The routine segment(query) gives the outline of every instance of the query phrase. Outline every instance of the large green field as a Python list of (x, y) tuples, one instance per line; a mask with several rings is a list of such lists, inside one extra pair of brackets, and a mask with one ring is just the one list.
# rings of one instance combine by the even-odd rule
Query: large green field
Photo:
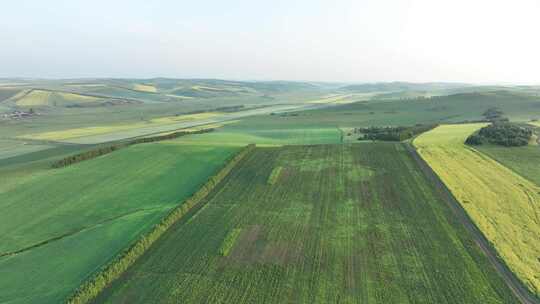
[(97, 299), (98, 303), (517, 303), (494, 269), (404, 148), (399, 144), (362, 144), (358, 145), (326, 145), (259, 148), (245, 159), (207, 198), (202, 208), (188, 219), (178, 222), (131, 268)]
[(191, 146), (171, 141), (133, 146), (117, 152), (61, 169), (40, 169), (28, 174), (17, 175), (19, 171), (16, 167), (9, 177), (17, 177), (0, 184), (0, 270), (0, 303), (59, 303), (75, 290), (82, 282), (97, 271), (117, 254), (161, 219), (169, 211), (198, 189), (238, 148), (231, 147)]

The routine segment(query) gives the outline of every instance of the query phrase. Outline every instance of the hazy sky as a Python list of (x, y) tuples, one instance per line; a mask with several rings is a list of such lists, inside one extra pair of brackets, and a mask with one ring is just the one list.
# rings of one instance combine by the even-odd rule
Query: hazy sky
[(52, 77), (56, 78), (79, 77), (192, 77), (269, 80), (275, 79), (345, 81), (439, 81), (540, 83), (540, 0), (325, 0), (213, 0), (180, 1), (124, 0), (4, 0), (0, 13), (0, 77)]

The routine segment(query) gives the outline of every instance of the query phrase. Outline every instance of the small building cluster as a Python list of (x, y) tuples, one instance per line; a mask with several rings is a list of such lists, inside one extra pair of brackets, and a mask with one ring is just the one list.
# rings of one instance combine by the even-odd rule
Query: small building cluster
[(38, 115), (40, 115), (34, 111), (32, 109), (28, 111), (26, 111), (16, 110), (12, 112), (2, 114), (2, 118), (7, 119), (22, 119), (32, 117)]

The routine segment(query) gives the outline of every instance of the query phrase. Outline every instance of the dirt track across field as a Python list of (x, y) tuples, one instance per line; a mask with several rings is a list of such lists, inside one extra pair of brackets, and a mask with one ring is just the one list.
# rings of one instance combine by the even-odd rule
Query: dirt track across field
[(540, 299), (527, 289), (516, 276), (501, 259), (494, 248), (464, 210), (461, 205), (438, 176), (418, 153), (412, 144), (406, 143), (405, 145), (410, 154), (430, 182), (434, 183), (435, 187), (440, 193), (451, 209), (465, 227), (471, 234), (475, 242), (486, 255), (489, 261), (500, 275), (507, 285), (521, 302), (525, 304), (540, 304)]

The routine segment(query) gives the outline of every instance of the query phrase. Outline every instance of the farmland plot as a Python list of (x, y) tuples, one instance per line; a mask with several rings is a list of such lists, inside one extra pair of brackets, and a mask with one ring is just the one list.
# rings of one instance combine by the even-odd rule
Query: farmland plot
[(162, 219), (169, 211), (177, 206), (199, 188), (238, 149), (230, 147), (192, 147), (165, 141), (158, 143), (137, 145), (106, 155), (61, 169), (51, 169), (0, 184), (0, 280), (0, 303), (61, 303), (86, 279), (95, 273), (121, 251)]
[[(498, 156), (503, 164), (509, 163), (516, 171), (511, 170), (475, 149), (468, 147), (463, 144), (467, 136), (483, 125), (477, 124), (469, 125), (443, 125), (418, 137), (414, 143), (421, 155), (448, 187), (478, 227), (493, 245), (506, 264), (529, 289), (533, 294), (540, 295), (540, 214), (540, 189), (538, 185), (524, 178), (516, 172), (533, 177), (537, 174), (536, 170), (523, 170), (521, 165), (516, 165), (515, 160)], [(525, 150), (518, 148), (516, 154)], [(529, 162), (530, 167), (535, 163)]]
[(292, 146), (277, 148), (260, 148), (250, 155), (207, 197), (200, 210), (187, 219), (178, 222), (130, 269), (97, 299), (96, 303), (439, 303), (516, 303), (515, 299), (467, 233), (400, 144), (381, 143), (356, 145)]

